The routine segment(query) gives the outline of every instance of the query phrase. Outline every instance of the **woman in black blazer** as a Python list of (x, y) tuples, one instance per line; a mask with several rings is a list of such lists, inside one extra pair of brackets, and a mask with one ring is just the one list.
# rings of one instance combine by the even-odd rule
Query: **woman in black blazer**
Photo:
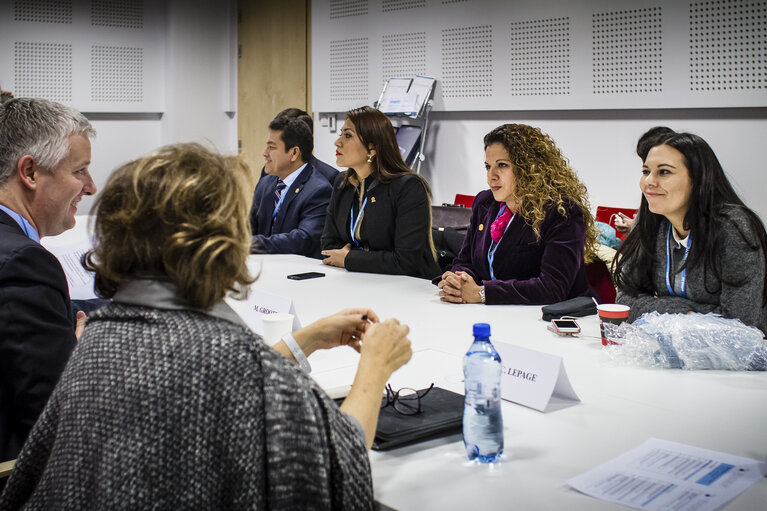
[(335, 141), (337, 166), (349, 168), (335, 180), (321, 243), (325, 264), (345, 268), (350, 271), (408, 275), (431, 279), (440, 273), (431, 236), (431, 208), (429, 187), (423, 179), (409, 169), (402, 159), (391, 123), (383, 113), (368, 106), (347, 111), (340, 137)]

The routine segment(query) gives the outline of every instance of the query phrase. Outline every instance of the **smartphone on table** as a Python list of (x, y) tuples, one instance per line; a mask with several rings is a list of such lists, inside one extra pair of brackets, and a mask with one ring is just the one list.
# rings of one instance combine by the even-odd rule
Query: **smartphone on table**
[(303, 272), (305, 273), (300, 273), (287, 275), (287, 278), (293, 280), (303, 280), (315, 278), (324, 277), (326, 274), (319, 272)]
[(578, 323), (573, 319), (553, 319), (550, 324), (548, 328), (556, 333), (560, 335), (574, 335), (580, 333), (581, 329)]

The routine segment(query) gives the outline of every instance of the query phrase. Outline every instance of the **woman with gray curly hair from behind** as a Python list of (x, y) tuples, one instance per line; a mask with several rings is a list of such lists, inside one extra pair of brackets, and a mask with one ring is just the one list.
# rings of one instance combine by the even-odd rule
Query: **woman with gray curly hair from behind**
[[(219, 156), (194, 143), (166, 147), (115, 170), (95, 205), (95, 247), (83, 258), (87, 268), (96, 272), (96, 291), (113, 301), (93, 314), (49, 402), (23, 448), (0, 503), (0, 509), (35, 508), (80, 509), (132, 508), (187, 509), (373, 509), (373, 494), (367, 450), (372, 443), (384, 385), (391, 374), (412, 356), (407, 327), (392, 319), (381, 323), (371, 309), (348, 309), (296, 331), (271, 348), (249, 330), (223, 300), (226, 293), (243, 294), (253, 280), (246, 266), (251, 240), (248, 216), (253, 176), (238, 158)], [(296, 363), (314, 351), (347, 344), (361, 352), (358, 372), (349, 395), (340, 409)]]

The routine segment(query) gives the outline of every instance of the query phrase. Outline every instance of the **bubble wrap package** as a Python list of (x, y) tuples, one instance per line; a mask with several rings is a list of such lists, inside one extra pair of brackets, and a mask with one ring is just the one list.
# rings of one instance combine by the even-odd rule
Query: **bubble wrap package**
[(607, 337), (618, 344), (604, 347), (605, 351), (613, 361), (623, 364), (660, 368), (677, 368), (691, 370), (709, 369), (728, 370), (767, 370), (767, 342), (758, 328), (746, 326), (739, 319), (728, 319), (712, 313), (666, 314), (652, 312), (641, 315), (633, 324), (625, 323), (620, 325), (604, 324)]

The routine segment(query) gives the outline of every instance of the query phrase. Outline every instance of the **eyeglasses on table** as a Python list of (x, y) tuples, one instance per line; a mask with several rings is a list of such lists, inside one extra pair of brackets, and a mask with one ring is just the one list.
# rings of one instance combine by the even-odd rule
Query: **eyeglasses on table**
[(405, 387), (398, 390), (395, 392), (389, 383), (386, 387), (386, 395), (382, 397), (381, 410), (391, 405), (395, 411), (403, 415), (415, 415), (422, 412), (421, 401), (430, 391), (434, 386), (434, 382), (426, 389), (418, 391), (414, 389)]

